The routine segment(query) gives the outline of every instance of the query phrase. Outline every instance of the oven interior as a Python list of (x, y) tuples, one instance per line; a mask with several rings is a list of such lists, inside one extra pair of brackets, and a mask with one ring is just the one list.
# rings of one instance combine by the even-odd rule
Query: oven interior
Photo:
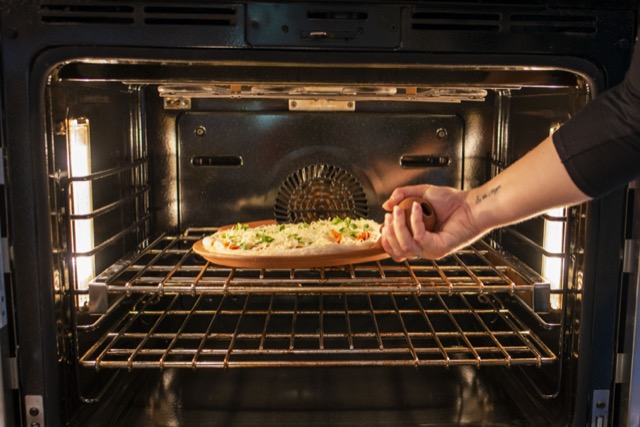
[(323, 61), (271, 62), (237, 58), (197, 61), (90, 58), (67, 60), (50, 69), (45, 92), (46, 150), (53, 255), (58, 357), (63, 388), (75, 392), (62, 403), (77, 425), (328, 425), (563, 425), (570, 422), (579, 329), (580, 277), (586, 216), (585, 206), (558, 210), (493, 233), (472, 246), (441, 260), (381, 261), (319, 269), (243, 269), (212, 265), (191, 251), (192, 244), (221, 225), (265, 219), (289, 222), (350, 215), (383, 220), (381, 204), (397, 186), (427, 183), (468, 189), (489, 179), (540, 142), (591, 98), (593, 86), (581, 73), (547, 67), (427, 65), (408, 57), (405, 64), (360, 59), (357, 54), (340, 54)]

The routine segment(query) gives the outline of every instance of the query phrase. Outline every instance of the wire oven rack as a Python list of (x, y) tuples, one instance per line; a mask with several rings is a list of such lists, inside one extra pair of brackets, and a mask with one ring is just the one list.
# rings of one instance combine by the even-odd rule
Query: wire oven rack
[(109, 268), (91, 283), (91, 299), (97, 301), (116, 299), (93, 324), (78, 325), (79, 333), (93, 331), (108, 323), (107, 330), (81, 352), (80, 365), (95, 368), (217, 368), (287, 366), (469, 365), (484, 366), (542, 365), (556, 362), (557, 356), (502, 301), (497, 295), (533, 294), (544, 285), (517, 274), (511, 266), (501, 263), (489, 246), (482, 243), (459, 252), (443, 260), (398, 263), (388, 260), (334, 268), (291, 270), (265, 270), (225, 268), (205, 261), (191, 251), (191, 247), (202, 235), (201, 230), (192, 230), (178, 237), (162, 236), (138, 254)]
[(515, 267), (506, 261), (485, 243), (480, 242), (437, 262), (424, 260), (397, 263), (387, 260), (329, 268), (305, 269), (274, 269), (234, 268), (219, 266), (205, 261), (191, 250), (194, 243), (202, 237), (201, 229), (191, 229), (181, 236), (161, 236), (135, 256), (115, 264), (93, 280), (90, 285), (92, 301), (97, 307), (107, 293), (158, 293), (217, 294), (270, 293), (275, 291), (281, 293), (322, 293), (345, 292), (371, 293), (392, 292), (422, 292), (463, 293), (530, 292), (547, 297), (549, 285), (543, 279), (523, 270), (524, 266)]

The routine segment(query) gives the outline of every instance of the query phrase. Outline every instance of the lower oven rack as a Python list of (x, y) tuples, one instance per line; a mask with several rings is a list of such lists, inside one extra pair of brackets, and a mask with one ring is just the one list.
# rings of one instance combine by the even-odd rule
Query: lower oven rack
[(203, 234), (187, 233), (176, 237), (162, 236), (138, 254), (116, 264), (95, 279), (90, 287), (91, 304), (108, 301), (103, 314), (81, 314), (77, 319), (93, 319), (93, 323), (82, 320), (75, 326), (79, 341), (86, 343), (78, 352), (80, 366), (97, 369), (118, 368), (216, 368), (294, 366), (446, 366), (465, 365), (486, 366), (544, 365), (556, 362), (558, 357), (502, 300), (509, 297), (535, 316), (531, 302), (549, 286), (534, 277), (524, 277), (487, 245), (480, 243), (437, 262), (425, 260), (397, 263), (390, 260), (333, 268), (294, 270), (264, 270), (225, 268), (205, 261), (191, 251), (191, 247)]

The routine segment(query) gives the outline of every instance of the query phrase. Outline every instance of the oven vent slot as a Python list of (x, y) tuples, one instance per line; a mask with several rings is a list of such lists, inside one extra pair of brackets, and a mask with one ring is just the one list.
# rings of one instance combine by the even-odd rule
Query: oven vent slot
[(93, 24), (133, 24), (134, 20), (133, 16), (134, 10), (133, 6), (119, 5), (84, 5), (61, 4), (59, 5), (42, 5), (40, 10), (41, 12), (41, 21), (45, 23), (64, 24), (72, 23)]
[[(52, 4), (41, 6), (41, 21), (46, 23), (63, 24), (135, 24), (136, 10), (134, 6), (124, 5)], [(178, 6), (147, 6), (143, 8), (144, 24), (149, 25), (230, 26), (237, 26), (237, 10), (232, 7), (219, 7), (208, 5), (206, 6), (192, 6), (188, 7)]]
[(306, 14), (308, 19), (321, 20), (352, 20), (363, 21), (367, 20), (369, 16), (366, 12), (359, 12), (355, 11), (351, 12), (347, 11), (310, 11)]
[(145, 24), (152, 25), (191, 25), (214, 26), (236, 26), (237, 22), (237, 16), (236, 9), (231, 7), (217, 7), (206, 6), (199, 7), (197, 6), (187, 7), (154, 6), (144, 7), (145, 19)]
[(413, 21), (412, 28), (415, 30), (433, 30), (476, 31), (499, 32), (501, 28), (501, 14), (497, 13), (474, 13), (434, 11), (417, 11), (412, 15)]
[(510, 26), (511, 32), (518, 33), (530, 33), (534, 32), (541, 33), (574, 33), (591, 34), (596, 32), (596, 20), (594, 16), (586, 15), (580, 15), (542, 14), (514, 14), (510, 16)]
[(452, 11), (424, 11), (418, 10), (412, 16), (413, 22), (411, 27), (415, 30), (450, 31), (470, 31), (516, 33), (570, 33), (591, 34), (596, 32), (596, 21), (595, 16), (586, 14), (578, 15), (570, 15), (559, 12), (555, 13), (513, 13), (491, 12), (472, 13)]

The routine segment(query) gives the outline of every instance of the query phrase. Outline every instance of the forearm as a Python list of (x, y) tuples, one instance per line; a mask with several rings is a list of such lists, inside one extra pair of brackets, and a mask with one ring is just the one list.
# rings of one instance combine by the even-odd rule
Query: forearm
[[(437, 259), (471, 243), (492, 229), (524, 220), (554, 207), (572, 205), (589, 199), (574, 183), (562, 163), (551, 138), (548, 138), (508, 168), (483, 185), (471, 190), (463, 191), (452, 188), (426, 185), (398, 188), (382, 206), (391, 213), (386, 215), (382, 235), (382, 247), (397, 261), (414, 256)], [(411, 231), (406, 226), (406, 213), (398, 205), (400, 201), (409, 196), (420, 196), (430, 201), (438, 219), (436, 232), (427, 232), (422, 221), (422, 209), (416, 204), (411, 208)]]
[(550, 136), (511, 166), (483, 185), (469, 191), (466, 196), (475, 224), (478, 229), (487, 231), (491, 229), (520, 221), (534, 216), (551, 208), (579, 203), (590, 199), (574, 183), (563, 165)]
[[(416, 256), (437, 259), (471, 243), (492, 229), (524, 220), (553, 208), (580, 203), (619, 187), (640, 175), (640, 51), (640, 44), (637, 44), (632, 66), (624, 83), (601, 95), (560, 128), (554, 136), (546, 139), (529, 153), (482, 186), (464, 191), (452, 188), (428, 185), (402, 187), (395, 190), (383, 206), (389, 213), (385, 215), (382, 239), (383, 248), (397, 261)], [(411, 196), (425, 197), (431, 204), (438, 219), (435, 232), (427, 232), (422, 221), (422, 210), (418, 204), (414, 204), (410, 213), (410, 230), (406, 225), (406, 212), (397, 205), (404, 199)]]

